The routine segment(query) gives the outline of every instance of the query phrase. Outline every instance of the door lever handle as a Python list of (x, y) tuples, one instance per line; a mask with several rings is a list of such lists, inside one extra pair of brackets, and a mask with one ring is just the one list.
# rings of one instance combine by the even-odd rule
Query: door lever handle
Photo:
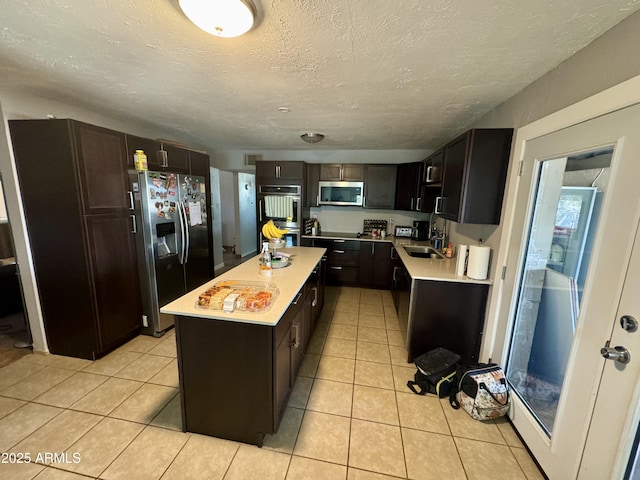
[(613, 360), (622, 364), (628, 364), (630, 361), (630, 353), (624, 346), (609, 347), (610, 342), (608, 340), (604, 347), (600, 349), (601, 355), (606, 359)]

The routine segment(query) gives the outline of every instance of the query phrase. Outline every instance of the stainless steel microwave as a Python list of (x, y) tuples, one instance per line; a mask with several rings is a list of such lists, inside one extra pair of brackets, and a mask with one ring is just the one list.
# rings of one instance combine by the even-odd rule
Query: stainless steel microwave
[(338, 181), (319, 181), (319, 205), (326, 205), (357, 206), (362, 206), (364, 201), (364, 182)]

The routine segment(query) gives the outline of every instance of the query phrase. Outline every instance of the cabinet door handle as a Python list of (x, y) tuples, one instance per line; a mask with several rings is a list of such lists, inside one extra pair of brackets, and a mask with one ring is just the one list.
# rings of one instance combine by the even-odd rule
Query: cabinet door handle
[(319, 206), (320, 204), (320, 196), (318, 193), (316, 201), (316, 206)]
[[(397, 253), (396, 249), (392, 246), (391, 248), (390, 257), (392, 259), (397, 259)], [(398, 267), (393, 267), (396, 268)], [(395, 256), (394, 254), (395, 252)]]
[(262, 200), (259, 200), (259, 220), (261, 221), (263, 220), (262, 215)]
[(131, 191), (126, 192), (128, 193), (130, 206), (129, 208), (130, 210), (134, 210), (134, 201), (133, 192)]
[(276, 178), (280, 178), (281, 172), (280, 166), (278, 165), (276, 165), (275, 168), (275, 174)]
[(336, 249), (332, 250), (334, 253), (343, 254), (346, 252), (343, 250), (334, 250)]
[(393, 270), (393, 274), (392, 279), (393, 282), (397, 281), (396, 276), (398, 269), (398, 268), (396, 265)]
[(410, 210), (413, 210), (414, 208), (414, 199), (412, 196), (410, 206)]
[(318, 301), (318, 289), (317, 287), (313, 287), (312, 289), (314, 292), (314, 299), (312, 302), (312, 307), (314, 307), (317, 305)]
[(132, 228), (131, 233), (136, 234), (137, 234), (136, 216), (134, 215), (130, 215), (130, 218), (132, 222)]
[(295, 349), (299, 348), (300, 344), (299, 339), (299, 332), (300, 328), (298, 323), (294, 323), (292, 326), (295, 332), (295, 337), (293, 341), (291, 346)]
[(425, 180), (428, 184), (429, 183), (433, 182), (432, 174), (433, 170), (433, 166), (428, 166), (426, 170), (426, 176)]
[(161, 151), (158, 151), (158, 155), (159, 163), (160, 163), (162, 167), (168, 167), (168, 155), (167, 151), (163, 150), (159, 150)]
[(334, 243), (345, 243), (345, 240), (333, 240)]
[(422, 197), (418, 197), (416, 203), (416, 210), (419, 211), (420, 211), (421, 208), (420, 208)]
[(330, 266), (331, 269), (336, 270), (342, 270), (343, 267), (339, 266)]
[(443, 197), (439, 196), (440, 197), (436, 197), (435, 202), (434, 214), (441, 214), (442, 212), (442, 205)]
[(303, 293), (304, 292), (300, 291), (292, 303), (293, 304), (297, 305)]
[(375, 252), (375, 245), (372, 241), (371, 246), (371, 254), (373, 255)]

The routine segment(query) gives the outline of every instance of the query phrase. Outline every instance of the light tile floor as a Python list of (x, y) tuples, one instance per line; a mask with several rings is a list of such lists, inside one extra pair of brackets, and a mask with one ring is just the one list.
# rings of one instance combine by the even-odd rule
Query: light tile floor
[[(160, 339), (141, 335), (97, 362), (59, 356), (30, 354), (0, 370), (0, 479), (196, 479), (380, 480), (396, 478), (423, 479), (539, 479), (543, 478), (507, 420), (476, 422), (465, 413), (451, 409), (446, 399), (412, 394), (405, 385), (412, 378), (416, 367), (407, 363), (390, 291), (344, 288), (328, 289), (325, 307), (303, 363), (278, 433), (267, 437), (262, 448), (181, 431), (175, 337), (172, 331)], [(29, 455), (31, 463), (13, 463)]]

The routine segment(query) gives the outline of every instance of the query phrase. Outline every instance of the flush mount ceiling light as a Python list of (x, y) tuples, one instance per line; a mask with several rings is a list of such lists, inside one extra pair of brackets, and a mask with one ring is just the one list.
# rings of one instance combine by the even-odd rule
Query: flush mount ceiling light
[(179, 0), (179, 5), (187, 17), (197, 26), (208, 33), (221, 37), (229, 38), (238, 36), (243, 34), (250, 30), (254, 22), (255, 12), (255, 8), (250, 0)]
[(308, 132), (301, 135), (302, 140), (308, 143), (313, 144), (317, 143), (323, 140), (324, 139), (324, 135), (319, 133), (312, 132)]

